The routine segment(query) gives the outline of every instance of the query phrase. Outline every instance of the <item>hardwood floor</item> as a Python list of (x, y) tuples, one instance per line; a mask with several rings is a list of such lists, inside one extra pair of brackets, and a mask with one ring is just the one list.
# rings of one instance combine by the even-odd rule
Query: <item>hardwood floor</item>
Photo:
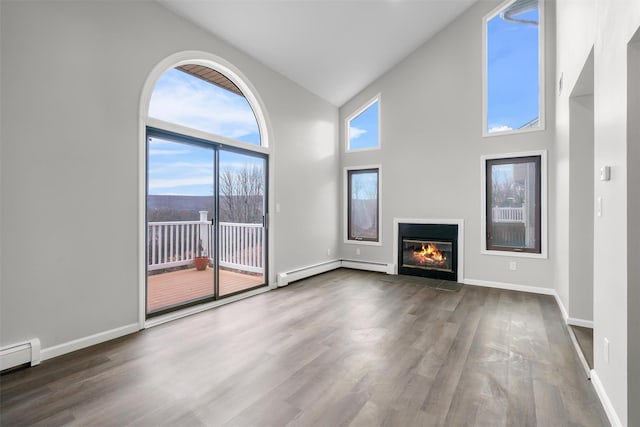
[(37, 366), (0, 377), (1, 425), (68, 425), (291, 426), (608, 426), (605, 414), (589, 381), (585, 379), (553, 297), (471, 286), (452, 291), (431, 287), (421, 278), (354, 271), (341, 269), (318, 276), (282, 288), (48, 361)]

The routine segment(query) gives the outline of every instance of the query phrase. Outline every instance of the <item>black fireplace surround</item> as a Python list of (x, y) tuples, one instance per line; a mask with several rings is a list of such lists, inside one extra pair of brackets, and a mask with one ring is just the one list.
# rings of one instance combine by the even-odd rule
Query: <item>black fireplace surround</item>
[(412, 275), (453, 281), (457, 281), (458, 224), (421, 224), (399, 223), (398, 228), (398, 274)]

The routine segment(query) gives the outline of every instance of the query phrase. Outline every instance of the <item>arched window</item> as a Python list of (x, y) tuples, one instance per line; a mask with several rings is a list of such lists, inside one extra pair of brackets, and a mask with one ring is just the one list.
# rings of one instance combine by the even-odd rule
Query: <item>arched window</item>
[(146, 174), (142, 182), (146, 193), (144, 215), (145, 243), (141, 251), (146, 269), (142, 290), (145, 294), (141, 308), (143, 320), (202, 303), (213, 303), (224, 298), (268, 286), (268, 171), (271, 152), (268, 147), (266, 122), (262, 104), (253, 88), (232, 65), (203, 52), (183, 52), (165, 60), (152, 72), (143, 91), (141, 113), (145, 136), (143, 160)]
[(196, 64), (186, 64), (168, 70), (158, 79), (151, 96), (149, 107), (149, 117), (238, 141), (258, 146), (262, 145), (259, 125), (250, 103), (236, 84), (223, 74), (211, 68)]

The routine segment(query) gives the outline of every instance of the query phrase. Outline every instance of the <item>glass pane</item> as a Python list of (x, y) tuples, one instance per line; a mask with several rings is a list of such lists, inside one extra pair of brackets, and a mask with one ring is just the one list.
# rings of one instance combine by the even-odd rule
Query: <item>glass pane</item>
[(149, 115), (158, 119), (214, 134), (256, 145), (260, 145), (260, 137), (258, 125), (252, 109), (246, 98), (235, 93), (177, 69), (171, 69), (163, 74), (157, 82), (152, 95), (149, 108)]
[(176, 142), (162, 138), (150, 137), (148, 141), (147, 247), (148, 253), (147, 266), (147, 312), (151, 313), (209, 297), (214, 296), (214, 277), (212, 267), (213, 252), (211, 219), (214, 212), (214, 153), (212, 149), (194, 145)]
[(378, 241), (378, 173), (376, 169), (372, 171), (350, 171), (349, 175), (349, 196), (350, 200), (349, 205), (349, 239), (354, 240), (363, 240)]
[(527, 0), (518, 0), (508, 6), (487, 22), (487, 101), (487, 128), (488, 133), (539, 127), (540, 110), (539, 101), (539, 72), (539, 6), (537, 1)]
[(507, 248), (535, 249), (538, 245), (538, 233), (539, 227), (536, 223), (539, 217), (537, 201), (540, 197), (537, 193), (537, 166), (535, 161), (530, 162), (498, 164), (491, 165), (491, 222), (490, 245)]
[(265, 213), (266, 165), (265, 159), (235, 152), (220, 150), (219, 184), (220, 191), (219, 200), (220, 223), (219, 234), (219, 294), (223, 296), (265, 284), (265, 230), (263, 226), (263, 217)]
[(376, 101), (355, 117), (349, 121), (349, 133), (348, 150), (354, 150), (379, 147), (379, 101)]

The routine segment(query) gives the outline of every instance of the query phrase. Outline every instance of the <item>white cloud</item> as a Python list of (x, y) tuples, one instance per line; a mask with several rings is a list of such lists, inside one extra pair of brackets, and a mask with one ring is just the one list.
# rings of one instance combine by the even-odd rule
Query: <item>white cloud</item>
[(506, 125), (497, 125), (499, 126), (494, 126), (489, 129), (489, 133), (497, 132), (501, 132), (513, 130), (512, 128)]
[(190, 84), (170, 71), (161, 78), (156, 87), (151, 98), (149, 115), (153, 117), (223, 136), (236, 139), (259, 132), (253, 112), (245, 99), (230, 92), (213, 87), (206, 91), (194, 84)]
[(349, 129), (349, 135), (350, 139), (356, 139), (369, 131), (366, 130), (351, 126)]

